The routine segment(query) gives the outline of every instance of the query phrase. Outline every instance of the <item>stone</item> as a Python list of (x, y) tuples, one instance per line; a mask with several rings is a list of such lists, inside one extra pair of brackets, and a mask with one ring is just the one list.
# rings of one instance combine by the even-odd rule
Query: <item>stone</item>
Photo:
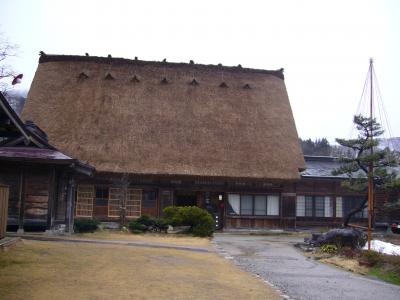
[(358, 229), (350, 228), (341, 228), (339, 229), (333, 229), (324, 234), (313, 234), (311, 239), (305, 239), (305, 242), (313, 246), (318, 247), (327, 244), (331, 244), (335, 245), (339, 247), (351, 247), (352, 249), (359, 248), (364, 246), (366, 242), (366, 234)]

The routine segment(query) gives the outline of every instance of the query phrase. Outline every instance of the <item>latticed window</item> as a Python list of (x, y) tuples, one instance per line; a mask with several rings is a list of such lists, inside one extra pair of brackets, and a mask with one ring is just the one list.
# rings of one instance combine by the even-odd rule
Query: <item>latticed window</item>
[(141, 214), (141, 212), (142, 190), (136, 189), (128, 189), (127, 191), (126, 204), (126, 216), (129, 217), (139, 217)]
[(324, 197), (319, 196), (315, 196), (315, 217), (324, 217), (325, 207), (324, 209), (325, 200), (324, 202)]
[(311, 196), (306, 196), (305, 199), (305, 216), (310, 217), (314, 216), (313, 215), (313, 197)]
[(336, 197), (336, 217), (343, 217), (343, 202), (342, 197)]
[(77, 189), (77, 195), (76, 204), (75, 215), (78, 217), (92, 217), (93, 213), (94, 190), (94, 186), (86, 185), (79, 185)]
[(300, 217), (304, 217), (305, 215), (305, 196), (300, 195), (302, 196), (297, 196), (296, 209), (296, 216)]
[(123, 192), (121, 188), (109, 188), (108, 210), (108, 216), (111, 217), (119, 217), (120, 215), (120, 210), (123, 197)]
[[(364, 200), (363, 198), (351, 196), (346, 196), (348, 197), (343, 197), (343, 214), (346, 215), (351, 212), (351, 211), (360, 207)], [(368, 211), (367, 207), (362, 210), (354, 215), (355, 218), (368, 218)]]
[(280, 211), (279, 204), (279, 195), (266, 195), (232, 194), (228, 194), (228, 200), (227, 213), (230, 215), (244, 215), (267, 216), (278, 216)]
[(330, 196), (308, 196), (298, 195), (296, 202), (296, 217), (333, 217), (333, 202)]

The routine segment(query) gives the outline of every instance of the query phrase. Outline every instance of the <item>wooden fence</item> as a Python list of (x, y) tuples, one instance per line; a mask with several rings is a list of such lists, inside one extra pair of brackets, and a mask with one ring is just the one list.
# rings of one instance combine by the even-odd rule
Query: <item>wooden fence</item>
[(8, 200), (9, 190), (7, 186), (0, 185), (0, 239), (4, 238), (6, 233), (8, 214)]

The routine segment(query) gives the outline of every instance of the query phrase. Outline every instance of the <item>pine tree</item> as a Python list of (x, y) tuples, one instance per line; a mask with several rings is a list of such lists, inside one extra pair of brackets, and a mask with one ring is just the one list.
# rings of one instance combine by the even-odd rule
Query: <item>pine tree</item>
[[(384, 131), (374, 118), (372, 121), (368, 118), (359, 115), (354, 117), (353, 121), (359, 133), (357, 139), (336, 139), (337, 143), (344, 147), (348, 148), (354, 154), (353, 157), (342, 157), (340, 160), (341, 166), (332, 172), (333, 175), (347, 175), (348, 179), (341, 184), (349, 190), (366, 194), (368, 190), (368, 178), (373, 175), (373, 183), (375, 191), (390, 190), (398, 187), (399, 183), (396, 177), (396, 173), (391, 167), (397, 166), (397, 161), (393, 153), (388, 149), (381, 150), (377, 147), (379, 143), (378, 137), (382, 135)], [(368, 198), (367, 195), (361, 205), (348, 213), (345, 217), (344, 226), (347, 226), (352, 217), (358, 212), (362, 211), (367, 205)], [(372, 162), (373, 174), (369, 174), (369, 166)], [(373, 149), (373, 153), (371, 155), (371, 149)]]

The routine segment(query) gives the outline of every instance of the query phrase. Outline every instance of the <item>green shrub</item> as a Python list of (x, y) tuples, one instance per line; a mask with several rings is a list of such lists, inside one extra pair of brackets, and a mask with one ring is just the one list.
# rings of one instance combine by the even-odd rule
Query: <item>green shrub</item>
[(155, 224), (155, 219), (154, 219), (147, 215), (143, 215), (141, 216), (137, 219), (134, 221), (140, 224), (144, 225), (148, 227), (149, 226), (151, 226)]
[(136, 233), (149, 231), (156, 232), (160, 232), (164, 230), (165, 230), (166, 226), (163, 219), (159, 219), (153, 218), (147, 215), (143, 215), (137, 219), (133, 220), (128, 223), (128, 227), (130, 231)]
[(136, 220), (133, 220), (128, 223), (128, 227), (130, 231), (136, 233), (141, 232), (145, 232), (147, 230), (147, 226), (141, 223)]
[(321, 249), (320, 247), (321, 252), (325, 253), (332, 254), (336, 253), (338, 250), (337, 246), (332, 244), (326, 244), (322, 246), (321, 245)]
[(214, 221), (211, 216), (207, 217), (205, 217), (202, 221), (201, 219), (201, 223), (194, 226), (193, 225), (192, 232), (194, 236), (203, 237), (212, 236), (214, 228)]
[(95, 232), (98, 227), (99, 223), (100, 222), (94, 219), (75, 219), (74, 222), (74, 231), (79, 233), (90, 232)]
[(169, 206), (169, 207), (164, 208), (163, 213), (163, 218), (165, 222), (166, 223), (173, 226), (177, 226), (182, 224), (181, 214), (179, 213), (180, 209), (180, 207), (173, 206)]
[(190, 231), (193, 235), (198, 236), (211, 236), (213, 232), (214, 228), (214, 221), (211, 215), (205, 210), (195, 206), (188, 206), (186, 207), (168, 207), (164, 209), (164, 223), (169, 224), (173, 226), (190, 226)]
[(168, 227), (168, 225), (163, 218), (157, 218), (159, 219), (154, 219), (154, 223), (153, 226), (158, 227), (161, 231), (165, 231)]

